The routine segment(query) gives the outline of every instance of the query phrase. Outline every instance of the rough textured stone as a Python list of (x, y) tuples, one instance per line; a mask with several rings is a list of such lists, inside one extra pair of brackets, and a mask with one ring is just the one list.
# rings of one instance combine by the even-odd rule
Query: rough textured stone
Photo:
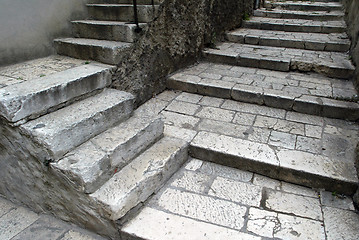
[(104, 215), (113, 220), (116, 220), (122, 217), (132, 208), (144, 201), (162, 185), (187, 159), (187, 143), (179, 139), (165, 137), (148, 149), (120, 171), (118, 172), (98, 190), (90, 195), (94, 199), (100, 204)]
[(202, 174), (198, 172), (188, 171), (184, 171), (182, 174), (171, 183), (171, 186), (178, 188), (182, 188), (188, 191), (199, 193), (204, 193), (208, 189), (207, 182), (211, 179), (209, 175)]

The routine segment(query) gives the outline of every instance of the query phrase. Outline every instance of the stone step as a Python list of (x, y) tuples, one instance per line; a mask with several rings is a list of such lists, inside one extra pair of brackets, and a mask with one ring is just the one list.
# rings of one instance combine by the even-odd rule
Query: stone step
[(327, 12), (334, 11), (342, 11), (343, 7), (341, 3), (337, 2), (323, 2), (303, 1), (293, 1), (277, 2), (273, 2), (269, 3), (267, 0), (266, 5), (266, 7), (277, 8), (289, 10), (308, 11), (329, 11)]
[(304, 19), (308, 20), (325, 21), (338, 21), (343, 20), (344, 14), (342, 11), (333, 11), (329, 12), (317, 11), (297, 11), (281, 9), (274, 9), (270, 10), (262, 9), (256, 9), (258, 10), (254, 10), (254, 14), (253, 15), (257, 17), (277, 18), (290, 19)]
[(264, 175), (273, 178), (313, 188), (323, 188), (330, 191), (351, 195), (356, 192), (358, 180), (355, 169), (354, 164), (345, 161), (333, 159), (325, 156), (294, 150), (279, 148), (273, 148), (268, 145), (242, 139), (204, 131), (200, 131), (190, 144), (190, 155), (196, 158), (213, 162), (223, 165)]
[[(87, 4), (89, 14), (93, 19), (100, 20), (111, 21), (134, 22), (133, 4)], [(148, 22), (152, 21), (158, 10), (158, 5), (137, 5), (138, 18), (139, 22)]]
[(117, 172), (119, 171), (133, 159), (158, 140), (163, 135), (163, 121), (158, 117), (154, 119), (143, 117), (131, 117), (131, 118), (108, 130), (96, 136), (72, 151), (68, 153), (59, 161), (51, 164), (52, 168), (56, 171), (60, 178), (70, 179), (75, 189), (81, 192), (92, 193), (98, 189)]
[(119, 63), (125, 51), (130, 47), (130, 43), (118, 42), (112, 41), (91, 39), (79, 38), (63, 38), (61, 39), (55, 39), (54, 41), (56, 50), (58, 54), (64, 55), (76, 58), (88, 60), (93, 60), (109, 64), (115, 65)]
[(276, 19), (264, 17), (252, 17), (251, 19), (243, 22), (243, 28), (249, 28), (267, 30), (278, 31), (297, 32), (320, 33), (342, 33), (346, 31), (346, 25), (344, 21), (318, 21), (299, 19)]
[(250, 103), (252, 103), (304, 113), (334, 118), (341, 118), (355, 121), (359, 119), (359, 104), (351, 101), (356, 98), (357, 93), (352, 82), (329, 78), (316, 74), (309, 74), (289, 72), (281, 72), (243, 67), (209, 63), (200, 63), (179, 72), (169, 77), (167, 81), (167, 87), (171, 89), (178, 90), (210, 96)]
[(346, 79), (351, 79), (355, 69), (350, 60), (348, 54), (339, 52), (333, 52), (317, 51), (298, 49), (243, 44), (225, 42), (220, 44), (214, 49), (210, 49), (208, 48), (204, 50), (204, 55), (207, 60), (214, 62), (242, 66), (282, 71), (297, 70), (304, 72), (316, 72), (330, 77)]
[(38, 159), (42, 159), (47, 162), (51, 162), (59, 160), (65, 154), (86, 141), (129, 117), (133, 110), (134, 96), (126, 92), (110, 89), (105, 89), (101, 93), (80, 101), (61, 109), (43, 116), (19, 126), (21, 133), (31, 139), (39, 148), (39, 152), (37, 153)]
[[(88, 3), (91, 4), (133, 4), (133, 0), (90, 0), (86, 2)], [(152, 3), (157, 5), (161, 3), (164, 0), (137, 0), (137, 4), (144, 5), (151, 5)]]
[(158, 190), (180, 167), (188, 159), (188, 143), (182, 140), (174, 138), (164, 137), (122, 169), (118, 172), (97, 191), (90, 195), (98, 204), (105, 217), (113, 220), (117, 220), (124, 216), (127, 212), (140, 203), (145, 201), (148, 197)]
[[(135, 32), (136, 26), (137, 25), (133, 24), (124, 22), (112, 21), (85, 20), (78, 21), (72, 21), (73, 26), (74, 36), (78, 38), (86, 38), (103, 40), (116, 41), (126, 42), (130, 43), (134, 41), (139, 35)], [(140, 24), (141, 29), (146, 26), (145, 24)]]
[(274, 31), (268, 30), (250, 29), (241, 28), (227, 33), (227, 37), (231, 42), (251, 44), (254, 45), (270, 46), (302, 49), (324, 51), (332, 51), (345, 52), (349, 51), (350, 46), (350, 42), (345, 33), (334, 33), (330, 34), (312, 33), (287, 32), (283, 31)]
[(24, 120), (34, 118), (45, 113), (50, 110), (52, 111), (58, 108), (68, 104), (82, 96), (110, 85), (111, 81), (111, 71), (113, 70), (113, 66), (94, 63), (93, 63), (72, 68), (46, 76), (41, 77), (10, 86), (0, 89), (0, 114), (10, 122), (16, 122), (20, 120)]

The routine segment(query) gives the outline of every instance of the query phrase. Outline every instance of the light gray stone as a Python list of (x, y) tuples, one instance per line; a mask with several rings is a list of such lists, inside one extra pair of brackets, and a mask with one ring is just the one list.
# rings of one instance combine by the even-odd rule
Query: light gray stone
[(0, 198), (0, 217), (5, 214), (7, 213), (14, 208), (14, 205), (10, 202), (4, 199)]
[(293, 149), (295, 148), (296, 140), (296, 135), (291, 134), (282, 132), (274, 131), (272, 131), (270, 136), (269, 139), (268, 144), (275, 146), (281, 147), (289, 149)]
[(164, 134), (166, 136), (168, 136), (178, 138), (186, 141), (189, 142), (194, 138), (197, 133), (196, 131), (184, 128), (177, 127), (175, 126), (165, 125)]
[(137, 216), (123, 227), (122, 230), (127, 235), (134, 236), (146, 239), (161, 240), (201, 239), (205, 238), (209, 240), (225, 239), (232, 240), (244, 239), (253, 240), (260, 240), (260, 238), (249, 234), (212, 224), (201, 221), (197, 221), (189, 218), (167, 213), (147, 207), (142, 210), (138, 216)]
[[(168, 101), (162, 100), (159, 98), (153, 98), (148, 101), (140, 106), (133, 112), (133, 116), (140, 117), (156, 118), (161, 111), (169, 104)], [(165, 98), (164, 95), (163, 98)]]
[(188, 93), (184, 92), (181, 93), (181, 94), (176, 97), (176, 100), (180, 101), (187, 102), (195, 104), (198, 104), (203, 97), (203, 96), (195, 94)]
[(247, 229), (248, 231), (259, 235), (265, 237), (271, 238), (273, 237), (274, 229), (278, 228), (279, 222), (277, 215), (279, 215), (277, 213), (259, 209), (251, 207), (249, 210)]
[(322, 136), (322, 134), (323, 130), (321, 126), (318, 126), (306, 124), (305, 127), (305, 136), (310, 137), (316, 138), (320, 139)]
[(267, 190), (266, 192), (265, 207), (274, 211), (291, 214), (316, 220), (323, 220), (319, 199), (303, 196), (276, 191), (271, 190)]
[(253, 183), (254, 184), (261, 187), (264, 187), (276, 190), (280, 190), (281, 184), (281, 182), (277, 180), (271, 178), (256, 174), (254, 174)]
[(359, 239), (359, 227), (358, 223), (359, 219), (359, 215), (352, 211), (344, 210), (335, 208), (327, 207), (323, 207), (324, 218), (324, 222), (326, 234), (328, 240), (345, 239)]
[(220, 177), (217, 177), (213, 183), (210, 188), (209, 195), (215, 196), (235, 202), (246, 205), (259, 207), (262, 196), (262, 187), (257, 186), (250, 183), (246, 183), (232, 180)]
[(178, 188), (182, 188), (186, 190), (187, 191), (189, 191), (197, 193), (205, 193), (208, 187), (209, 182), (211, 178), (211, 177), (205, 174), (203, 174), (199, 172), (188, 171), (184, 171), (183, 173), (178, 175), (175, 179), (170, 185), (170, 186)]
[(298, 195), (306, 196), (316, 198), (318, 198), (318, 192), (312, 189), (298, 185), (293, 184), (285, 182), (283, 182), (282, 181), (281, 186), (282, 191), (295, 194)]
[(188, 170), (195, 171), (199, 169), (200, 169), (204, 162), (201, 160), (196, 159), (192, 158), (190, 158), (188, 163), (186, 164), (185, 169)]
[(200, 171), (205, 173), (208, 174), (222, 177), (243, 182), (249, 182), (251, 181), (253, 177), (253, 173), (252, 172), (244, 171), (237, 169), (232, 168), (209, 162), (203, 162), (202, 167), (201, 165)]
[(166, 110), (169, 111), (180, 113), (188, 115), (193, 115), (197, 112), (200, 107), (199, 105), (194, 104), (186, 102), (179, 101), (173, 100), (166, 108)]
[(0, 220), (0, 238), (3, 239), (9, 240), (25, 229), (36, 221), (39, 217), (38, 215), (24, 208), (20, 207), (15, 209), (14, 209), (9, 212), (1, 217)]
[(23, 83), (10, 86), (5, 89), (0, 89), (0, 94), (1, 98), (0, 105), (0, 112), (9, 122), (15, 122), (28, 117), (32, 117), (45, 112), (52, 107), (56, 107), (61, 104), (80, 96), (105, 87), (109, 85), (111, 81), (110, 77), (112, 66), (89, 64), (73, 68), (57, 73), (51, 75), (38, 78), (31, 81), (24, 81)]
[(231, 123), (227, 123), (225, 122), (208, 119), (204, 119), (199, 123), (198, 127), (198, 131), (205, 131), (232, 136), (234, 136), (240, 138), (246, 138), (245, 132), (246, 132), (248, 128), (247, 126), (239, 125)]
[(322, 150), (322, 144), (321, 139), (310, 138), (301, 136), (297, 136), (297, 139), (295, 149), (299, 150), (316, 154), (321, 154)]
[(235, 118), (234, 116), (233, 122), (237, 124), (247, 125), (251, 125), (253, 124), (255, 119), (255, 115), (246, 113), (236, 113)]
[(167, 111), (163, 111), (161, 114), (165, 123), (166, 124), (172, 126), (189, 129), (192, 129), (197, 125), (200, 120), (199, 118), (191, 116), (175, 113)]
[(217, 98), (205, 96), (200, 100), (199, 104), (204, 106), (219, 107), (221, 106), (224, 101), (224, 100), (220, 98)]
[(210, 119), (222, 121), (227, 122), (231, 122), (234, 117), (235, 112), (223, 109), (211, 107), (203, 107), (196, 115), (197, 117)]
[(355, 209), (354, 207), (352, 198), (349, 197), (344, 195), (336, 194), (335, 192), (321, 191), (320, 193), (320, 197), (322, 205), (330, 207), (342, 209), (346, 210), (350, 210), (354, 211)]
[(104, 240), (103, 238), (99, 237), (92, 237), (91, 235), (83, 233), (78, 231), (72, 230), (71, 230), (68, 232), (61, 238), (58, 240)]
[(185, 141), (178, 139), (165, 137), (148, 149), (120, 171), (118, 172), (98, 190), (90, 195), (93, 199), (97, 201), (101, 208), (104, 215), (112, 220), (116, 220), (125, 215), (128, 211), (139, 203), (144, 201), (162, 185), (187, 159), (187, 144)]
[(133, 104), (134, 98), (132, 94), (112, 89), (105, 89), (104, 91), (94, 96), (75, 103), (71, 105), (21, 125), (20, 130), (30, 137), (49, 152), (49, 156), (51, 160), (56, 161), (67, 152), (75, 148), (97, 134), (100, 133), (124, 119), (128, 118), (133, 109)]

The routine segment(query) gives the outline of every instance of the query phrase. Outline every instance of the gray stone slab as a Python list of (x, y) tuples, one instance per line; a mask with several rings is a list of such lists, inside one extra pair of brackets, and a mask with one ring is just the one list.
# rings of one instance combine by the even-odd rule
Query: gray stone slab
[(211, 177), (205, 174), (199, 173), (201, 172), (188, 171), (184, 171), (176, 176), (175, 180), (169, 185), (173, 187), (185, 189), (187, 191), (198, 193), (204, 193), (206, 192), (208, 187), (208, 183), (211, 179)]
[(189, 129), (174, 126), (166, 125), (165, 124), (164, 135), (167, 136), (178, 138), (183, 140), (189, 142), (194, 138), (197, 133), (196, 131)]
[(104, 65), (95, 65), (90, 63), (90, 64), (80, 66), (47, 76), (42, 77), (11, 86), (0, 90), (0, 94), (1, 98), (0, 103), (0, 114), (5, 117), (8, 121), (13, 122), (32, 116), (33, 117), (61, 104), (96, 90), (101, 89), (109, 85), (111, 81), (110, 76), (112, 67)]
[(237, 230), (241, 230), (244, 224), (244, 219), (247, 209), (246, 207), (238, 205), (232, 202), (214, 198), (209, 196), (186, 192), (168, 188), (156, 200), (156, 204), (162, 209), (179, 215), (215, 224)]
[(111, 127), (122, 120), (126, 119), (132, 111), (134, 98), (132, 94), (112, 89), (105, 89), (103, 92), (46, 115), (26, 123), (20, 126), (20, 130), (48, 151), (49, 157), (52, 161), (56, 161), (66, 153), (96, 135)]
[(357, 224), (359, 220), (359, 215), (352, 211), (344, 210), (335, 208), (327, 207), (323, 207), (324, 218), (324, 222), (326, 234), (328, 240), (345, 239), (359, 239), (359, 225)]
[(163, 111), (161, 114), (162, 118), (166, 125), (168, 125), (182, 128), (189, 129), (194, 129), (200, 120), (199, 118), (182, 114), (180, 114), (172, 112), (167, 111)]
[(147, 118), (132, 117), (126, 121), (110, 129), (91, 139), (74, 150), (65, 155), (61, 160), (55, 163), (51, 164), (52, 168), (61, 176), (70, 179), (76, 189), (83, 192), (92, 193), (96, 190), (116, 172), (123, 168), (126, 165), (135, 157), (151, 145), (161, 137), (163, 132), (163, 122), (159, 119), (152, 120)]
[(232, 168), (213, 163), (209, 162), (203, 162), (203, 163), (199, 171), (208, 174), (221, 177), (230, 179), (243, 182), (249, 182), (251, 181), (253, 177), (253, 173)]
[(124, 216), (127, 212), (138, 204), (144, 201), (162, 185), (188, 158), (187, 151), (188, 153), (187, 144), (185, 141), (178, 139), (165, 137), (151, 147), (118, 172), (98, 190), (90, 195), (93, 199), (97, 201), (104, 215), (112, 220), (116, 220)]
[(225, 239), (232, 240), (244, 239), (253, 240), (258, 240), (261, 238), (249, 234), (212, 224), (172, 214), (146, 207), (140, 212), (141, 213), (122, 228), (122, 237), (127, 240), (133, 237), (139, 237), (144, 239), (163, 240), (201, 239), (204, 237), (209, 240)]
[(230, 122), (233, 120), (235, 113), (234, 111), (227, 110), (219, 108), (209, 107), (204, 107), (195, 115), (198, 117), (202, 118), (218, 120), (219, 121)]
[(194, 115), (199, 110), (200, 106), (200, 105), (195, 104), (181, 101), (173, 100), (166, 108), (166, 110), (169, 111), (180, 113), (188, 115)]
[(354, 211), (353, 199), (349, 197), (344, 195), (338, 194), (335, 192), (321, 191), (320, 193), (320, 197), (322, 205), (330, 207), (342, 209), (346, 210), (350, 210)]

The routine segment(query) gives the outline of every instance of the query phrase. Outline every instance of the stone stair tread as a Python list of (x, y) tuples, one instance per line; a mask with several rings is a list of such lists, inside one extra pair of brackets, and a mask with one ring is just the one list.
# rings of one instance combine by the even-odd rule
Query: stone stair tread
[(271, 2), (270, 4), (272, 7), (296, 10), (321, 11), (328, 11), (337, 10), (341, 11), (343, 7), (342, 3), (336, 2), (323, 2), (303, 1), (287, 1), (283, 2)]
[(30, 138), (40, 146), (46, 153), (45, 160), (52, 161), (57, 161), (66, 153), (98, 134), (106, 130), (119, 122), (128, 118), (131, 113), (133, 108), (134, 96), (126, 92), (110, 89), (105, 89), (101, 93), (74, 103), (66, 107), (45, 115), (19, 126), (21, 132)]
[(118, 172), (98, 190), (90, 195), (100, 206), (105, 216), (113, 220), (116, 220), (124, 216), (127, 212), (140, 203), (145, 201), (149, 196), (158, 190), (187, 159), (188, 143), (182, 140), (168, 137), (164, 137)]
[(244, 43), (256, 45), (262, 45), (283, 47), (300, 48), (310, 50), (340, 51), (345, 52), (349, 50), (350, 46), (350, 41), (345, 33), (333, 33), (329, 34), (315, 33), (292, 32), (252, 29), (240, 28), (227, 33), (227, 37), (230, 41), (240, 43)]
[(0, 89), (0, 111), (1, 115), (11, 122), (15, 122), (30, 117), (34, 117), (47, 111), (51, 108), (56, 107), (73, 99), (96, 90), (101, 89), (109, 85), (111, 81), (110, 76), (110, 71), (114, 67), (108, 65), (93, 63), (88, 63), (90, 64), (83, 65), (52, 74), (50, 75), (37, 78), (30, 81), (26, 81)]
[(89, 59), (94, 60), (108, 64), (118, 64), (122, 56), (121, 52), (127, 50), (131, 45), (131, 43), (113, 41), (92, 39), (82, 38), (62, 38), (54, 40), (55, 46), (57, 53), (69, 56), (76, 58), (85, 59)]
[(349, 59), (348, 53), (334, 52), (316, 51), (300, 49), (254, 45), (225, 42), (217, 45), (215, 49), (205, 49), (204, 52), (205, 57), (210, 61), (217, 62), (222, 62), (228, 64), (243, 66), (257, 67), (266, 69), (283, 71), (296, 70), (308, 72), (314, 71), (330, 77), (349, 79), (354, 72), (355, 68)]
[[(309, 74), (288, 72), (282, 72), (244, 67), (240, 67), (221, 64), (205, 63), (199, 63), (201, 64), (190, 67), (170, 76), (167, 81), (168, 88), (216, 97), (232, 99), (239, 101), (253, 103), (311, 114), (343, 119), (355, 120), (359, 120), (359, 104), (355, 102), (349, 102), (357, 97), (357, 92), (352, 82), (329, 78), (313, 73)], [(195, 73), (195, 69), (201, 69), (200, 73)]]
[(344, 13), (341, 11), (329, 11), (331, 12), (325, 11), (300, 11), (296, 10), (276, 9), (268, 10), (266, 9), (256, 9), (258, 10), (254, 10), (254, 14), (252, 14), (256, 17), (278, 18), (291, 18), (300, 19), (317, 20), (321, 19), (329, 21), (330, 20), (340, 20), (344, 17)]
[(125, 22), (121, 21), (117, 21), (103, 20), (93, 20), (89, 19), (87, 20), (76, 20), (71, 22), (74, 23), (81, 23), (86, 24), (103, 25), (110, 25), (121, 26), (123, 25), (131, 27), (136, 26), (136, 24), (132, 23)]
[(265, 17), (253, 17), (249, 20), (244, 21), (243, 27), (248, 28), (254, 28), (268, 30), (279, 30), (291, 32), (305, 32), (328, 33), (340, 33), (345, 32), (346, 27), (346, 23), (342, 20), (336, 21), (321, 21), (302, 19), (285, 19), (277, 18), (277, 19)]
[(113, 174), (121, 169), (140, 153), (146, 149), (163, 135), (163, 123), (159, 117), (153, 119), (145, 117), (132, 117), (127, 120), (114, 127), (111, 128), (89, 140), (75, 149), (68, 153), (61, 159), (57, 162), (51, 164), (52, 168), (61, 176), (71, 180), (75, 188), (82, 192), (91, 193), (95, 191), (109, 179), (111, 178)]
[(358, 178), (354, 167), (354, 163), (333, 159), (320, 155), (293, 150), (277, 148), (279, 149), (274, 149), (265, 144), (256, 143), (251, 141), (209, 132), (200, 131), (190, 144), (190, 155), (196, 158), (210, 161), (224, 165), (265, 175), (273, 178), (311, 187), (318, 188), (324, 188), (331, 191), (335, 191), (351, 195), (354, 193), (357, 187)]

